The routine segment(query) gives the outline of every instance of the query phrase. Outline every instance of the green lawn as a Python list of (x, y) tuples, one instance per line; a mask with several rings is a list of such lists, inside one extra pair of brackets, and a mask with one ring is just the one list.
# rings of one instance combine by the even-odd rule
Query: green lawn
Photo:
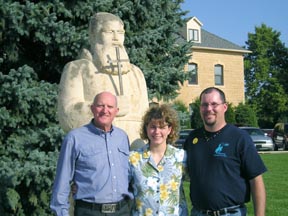
[[(288, 216), (288, 153), (276, 153), (274, 154), (260, 154), (263, 160), (269, 171), (263, 174), (266, 188), (267, 199), (266, 214), (268, 216)], [(184, 185), (189, 211), (190, 213), (191, 207), (191, 203), (189, 197), (189, 183), (185, 181)], [(249, 216), (253, 215), (252, 201), (247, 204), (248, 212)]]

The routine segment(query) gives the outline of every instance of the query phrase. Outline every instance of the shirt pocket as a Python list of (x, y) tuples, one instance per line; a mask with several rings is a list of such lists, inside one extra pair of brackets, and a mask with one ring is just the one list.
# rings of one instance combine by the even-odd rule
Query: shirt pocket
[(125, 149), (125, 148), (118, 147), (119, 156), (120, 164), (126, 169), (128, 169), (129, 165), (129, 149)]
[(102, 169), (100, 168), (108, 164), (106, 152), (102, 149), (86, 149), (88, 150), (83, 150), (80, 154), (77, 162), (77, 166), (81, 169), (93, 170)]

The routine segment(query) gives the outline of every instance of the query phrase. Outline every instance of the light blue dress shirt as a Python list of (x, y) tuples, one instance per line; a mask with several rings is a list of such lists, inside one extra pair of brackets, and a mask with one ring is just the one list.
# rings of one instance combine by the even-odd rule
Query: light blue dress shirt
[(77, 192), (73, 198), (93, 203), (104, 203), (117, 202), (121, 200), (126, 196), (133, 198), (132, 193), (128, 191), (129, 179), (129, 142), (127, 134), (121, 129), (113, 126), (110, 132), (105, 132), (95, 127), (92, 122), (82, 127), (70, 131), (65, 138), (62, 144), (57, 166), (55, 181), (53, 186), (52, 199), (50, 205), (51, 209), (58, 215), (69, 215), (69, 198), (71, 182), (75, 182), (77, 186)]

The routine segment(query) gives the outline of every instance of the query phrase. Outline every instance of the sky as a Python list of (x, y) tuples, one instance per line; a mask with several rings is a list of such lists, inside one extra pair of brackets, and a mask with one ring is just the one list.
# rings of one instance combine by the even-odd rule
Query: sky
[(288, 47), (288, 0), (243, 0), (239, 1), (227, 0), (220, 0), (216, 1), (212, 0), (185, 0), (181, 7), (183, 11), (190, 11), (187, 16), (195, 16), (203, 24), (202, 28), (209, 32), (214, 34), (240, 46), (246, 45), (245, 43), (248, 39), (248, 33), (255, 33), (255, 27), (259, 27), (264, 24), (276, 31), (281, 33), (280, 40)]

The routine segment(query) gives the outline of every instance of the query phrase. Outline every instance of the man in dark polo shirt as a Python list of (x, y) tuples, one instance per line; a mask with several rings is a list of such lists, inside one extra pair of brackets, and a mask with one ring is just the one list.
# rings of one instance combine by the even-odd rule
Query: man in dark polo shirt
[(244, 204), (249, 201), (251, 193), (252, 195), (255, 216), (265, 216), (266, 194), (262, 175), (266, 170), (266, 168), (257, 152), (257, 151), (251, 138), (247, 132), (238, 128), (233, 125), (226, 123), (225, 116), (228, 106), (226, 102), (225, 95), (223, 91), (215, 87), (211, 87), (204, 90), (200, 96), (200, 112), (204, 127), (192, 131), (185, 142), (184, 148), (187, 152), (187, 164), (190, 180), (190, 196), (193, 208), (190, 216), (200, 216), (209, 215), (218, 216), (222, 215), (241, 216), (247, 215), (247, 210)]

